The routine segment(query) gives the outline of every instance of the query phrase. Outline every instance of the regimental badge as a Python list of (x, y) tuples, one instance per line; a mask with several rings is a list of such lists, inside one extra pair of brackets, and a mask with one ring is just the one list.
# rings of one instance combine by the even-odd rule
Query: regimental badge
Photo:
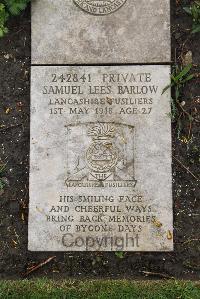
[(69, 182), (72, 181), (82, 182), (91, 181), (110, 181), (117, 182), (128, 181), (130, 182), (135, 181), (134, 168), (134, 152), (135, 128), (131, 126), (123, 124), (109, 123), (97, 122), (99, 123), (90, 123), (71, 125), (67, 127), (66, 136), (66, 162), (65, 160), (67, 179), (65, 180)]
[(96, 172), (105, 173), (110, 171), (116, 166), (118, 159), (118, 153), (119, 151), (113, 141), (113, 139), (115, 135), (115, 127), (110, 125), (110, 124), (101, 123), (96, 125), (92, 127), (88, 130), (88, 136), (92, 136), (93, 142), (89, 147), (86, 153), (86, 158), (88, 165), (90, 169)]
[(74, 0), (75, 4), (76, 4), (83, 10), (91, 14), (96, 15), (106, 15), (114, 12), (123, 6), (126, 1), (127, 0)]

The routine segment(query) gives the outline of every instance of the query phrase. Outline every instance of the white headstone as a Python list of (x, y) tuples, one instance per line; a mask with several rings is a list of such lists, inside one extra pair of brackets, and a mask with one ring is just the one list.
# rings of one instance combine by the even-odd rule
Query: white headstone
[[(170, 81), (170, 66), (142, 66), (32, 66), (31, 143), (29, 235), (29, 250), (36, 251), (168, 251), (173, 250), (172, 232), (173, 228), (172, 213), (171, 142), (170, 97), (169, 92), (162, 94), (163, 89)], [(121, 14), (125, 11), (132, 1), (128, 1), (121, 9)], [(57, 22), (52, 19), (52, 26)], [(76, 6), (73, 10), (79, 12)], [(150, 1), (151, 4), (158, 1)]]

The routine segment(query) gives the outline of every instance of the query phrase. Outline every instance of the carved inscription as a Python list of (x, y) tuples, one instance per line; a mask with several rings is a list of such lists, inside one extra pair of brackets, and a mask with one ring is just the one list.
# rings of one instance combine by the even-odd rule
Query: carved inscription
[[(66, 163), (68, 166), (68, 177), (65, 183), (68, 186), (77, 181), (81, 182), (86, 181), (84, 182), (90, 181), (99, 182), (100, 186), (106, 186), (105, 182), (109, 181), (132, 182), (133, 186), (136, 182), (134, 176), (134, 128), (132, 127), (121, 124), (109, 123), (103, 123), (100, 122), (96, 123), (92, 123), (76, 125), (71, 125), (67, 127), (67, 142), (66, 155), (67, 159)], [(77, 147), (83, 149), (77, 153), (76, 150)], [(79, 136), (78, 140), (74, 137), (78, 135)]]
[(169, 81), (169, 67), (160, 65), (160, 73), (154, 66), (82, 67), (32, 67), (32, 87), (35, 91), (32, 102), (31, 131), (30, 211), (29, 216), (29, 250), (70, 251), (160, 251), (173, 250), (172, 240), (167, 237), (172, 235), (171, 180), (171, 153), (170, 120), (168, 116), (170, 109), (170, 100), (167, 94), (162, 95), (162, 91)]
[(80, 8), (89, 13), (95, 15), (106, 15), (114, 12), (124, 5), (124, 3), (128, 0), (74, 0), (75, 4), (77, 4)]

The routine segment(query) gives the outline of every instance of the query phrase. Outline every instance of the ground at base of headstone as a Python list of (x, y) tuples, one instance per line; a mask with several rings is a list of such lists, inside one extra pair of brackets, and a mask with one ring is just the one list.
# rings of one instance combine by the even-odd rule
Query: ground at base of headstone
[(21, 16), (11, 20), (9, 26), (10, 32), (0, 42), (0, 157), (2, 166), (0, 170), (0, 205), (1, 209), (0, 218), (0, 279), (16, 279), (24, 277), (41, 277), (46, 276), (50, 278), (63, 279), (67, 277), (84, 278), (88, 277), (97, 278), (116, 278), (125, 277), (137, 279), (178, 278), (197, 280), (200, 276), (200, 235), (199, 218), (200, 214), (199, 191), (199, 122), (199, 111), (200, 98), (199, 75), (200, 51), (199, 46), (199, 34), (191, 34), (192, 22), (190, 17), (184, 12), (183, 7), (189, 5), (190, 1), (177, 1), (177, 5), (172, 0), (172, 60), (180, 65), (193, 63), (192, 71), (196, 76), (186, 83), (182, 90), (180, 99), (181, 107), (177, 107), (178, 114), (172, 123), (173, 133), (173, 186), (175, 251), (167, 253), (89, 253), (43, 253), (35, 253), (27, 251), (27, 228), (28, 208), (29, 138), (30, 84), (29, 80), (30, 70), (30, 8)]

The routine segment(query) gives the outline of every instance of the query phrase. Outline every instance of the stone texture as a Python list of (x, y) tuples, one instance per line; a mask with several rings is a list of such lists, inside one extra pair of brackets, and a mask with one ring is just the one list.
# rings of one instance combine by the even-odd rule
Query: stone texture
[(94, 64), (117, 63), (146, 63), (169, 62), (171, 53), (170, 44), (170, 0), (142, 0), (138, 1), (134, 0), (127, 0), (125, 4), (115, 12), (104, 16), (92, 15), (82, 10), (71, 0), (66, 1), (60, 0), (36, 0), (32, 2), (32, 64)]
[(173, 241), (171, 171), (171, 120), (168, 115), (170, 111), (170, 95), (167, 91), (163, 96), (161, 91), (170, 82), (170, 66), (164, 66), (59, 66), (55, 67), (41, 66), (33, 66), (32, 69), (31, 140), (30, 175), (29, 246), (29, 250), (36, 251), (166, 251), (173, 250)]

